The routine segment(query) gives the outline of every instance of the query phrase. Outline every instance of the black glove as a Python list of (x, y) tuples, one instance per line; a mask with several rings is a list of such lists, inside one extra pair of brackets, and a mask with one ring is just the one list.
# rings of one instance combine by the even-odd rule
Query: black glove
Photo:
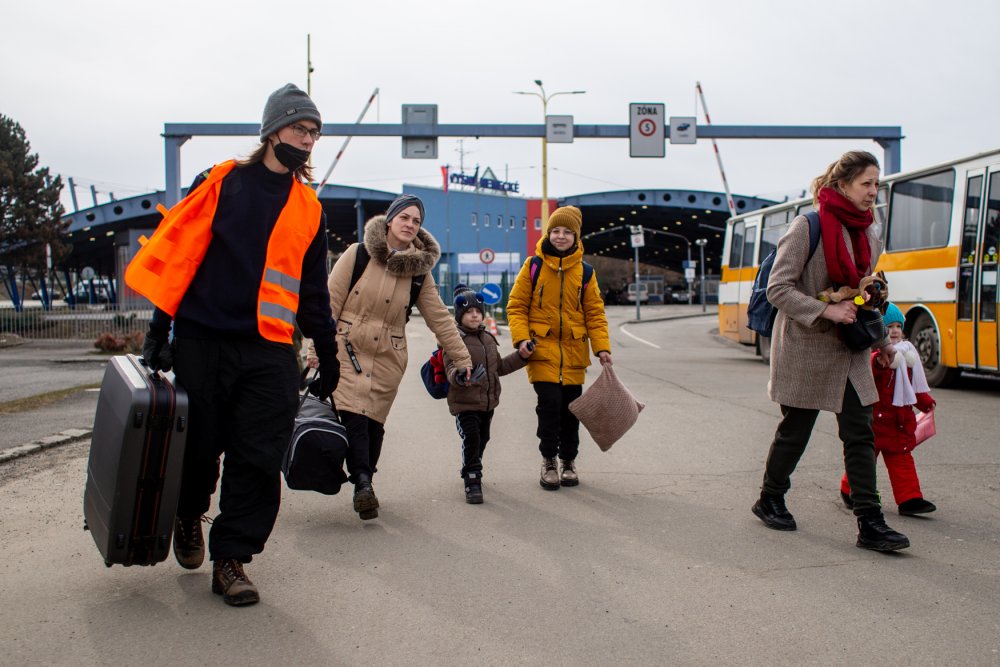
[(340, 363), (337, 355), (338, 347), (335, 338), (323, 343), (313, 340), (319, 362), (318, 377), (309, 384), (309, 392), (323, 400), (331, 396), (339, 383), (340, 375)]
[(170, 371), (173, 365), (173, 352), (171, 344), (167, 340), (168, 337), (167, 332), (155, 330), (151, 327), (145, 337), (142, 350), (142, 357), (145, 362), (147, 367), (152, 371), (162, 370), (163, 371)]

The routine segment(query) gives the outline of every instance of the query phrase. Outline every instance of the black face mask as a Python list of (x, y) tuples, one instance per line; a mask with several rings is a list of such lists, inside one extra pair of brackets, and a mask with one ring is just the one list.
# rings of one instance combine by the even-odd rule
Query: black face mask
[(310, 153), (307, 151), (279, 141), (278, 143), (273, 146), (275, 157), (286, 168), (293, 172), (305, 165), (309, 157)]

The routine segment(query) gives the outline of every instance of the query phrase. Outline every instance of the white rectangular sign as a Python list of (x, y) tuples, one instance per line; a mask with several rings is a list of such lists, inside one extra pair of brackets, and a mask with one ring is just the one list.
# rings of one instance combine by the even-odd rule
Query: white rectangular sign
[(546, 115), (546, 141), (549, 143), (572, 143), (574, 136), (573, 115)]
[(670, 117), (670, 144), (694, 144), (697, 142), (696, 117)]
[(665, 134), (664, 124), (666, 120), (664, 103), (631, 103), (629, 107), (630, 123), (630, 157), (665, 157)]

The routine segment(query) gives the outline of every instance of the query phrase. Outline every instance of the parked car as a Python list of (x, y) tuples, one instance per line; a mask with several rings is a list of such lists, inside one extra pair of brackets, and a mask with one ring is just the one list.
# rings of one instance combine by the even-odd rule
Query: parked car
[(108, 281), (93, 281), (93, 291), (91, 288), (91, 281), (82, 281), (77, 283), (73, 288), (72, 293), (76, 302), (81, 304), (90, 303), (107, 303), (111, 301), (111, 290)]
[[(648, 287), (645, 283), (640, 283), (638, 286), (639, 302), (642, 304), (646, 304), (649, 302)], [(626, 301), (630, 303), (636, 303), (637, 283), (630, 283), (627, 288)]]

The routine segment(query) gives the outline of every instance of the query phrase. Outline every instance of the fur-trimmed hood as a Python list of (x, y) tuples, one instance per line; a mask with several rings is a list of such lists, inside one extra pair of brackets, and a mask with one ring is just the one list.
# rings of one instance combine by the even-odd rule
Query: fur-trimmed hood
[(387, 244), (387, 228), (385, 215), (377, 215), (366, 223), (364, 231), (364, 244), (372, 260), (386, 266), (389, 274), (406, 277), (425, 274), (432, 270), (441, 256), (440, 246), (431, 234), (421, 227), (410, 247), (405, 250), (392, 253)]

